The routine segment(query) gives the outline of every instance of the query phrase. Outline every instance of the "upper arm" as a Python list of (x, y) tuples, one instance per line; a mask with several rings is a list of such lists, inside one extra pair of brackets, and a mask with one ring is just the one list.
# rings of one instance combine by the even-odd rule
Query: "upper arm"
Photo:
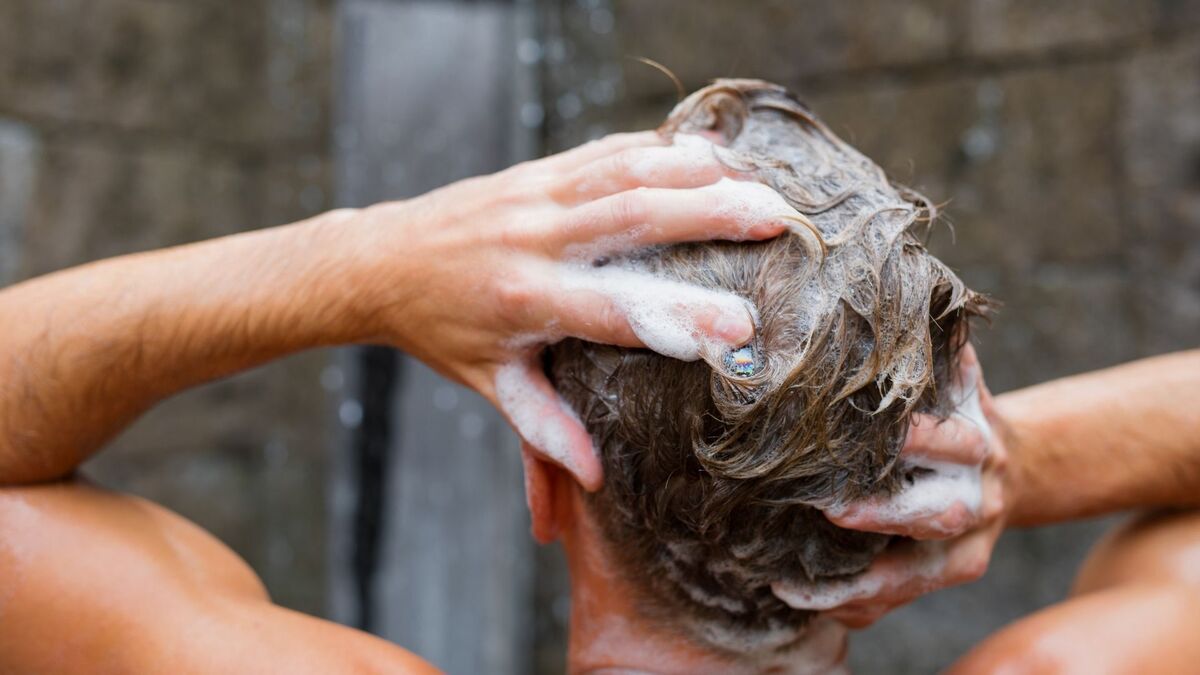
[(0, 671), (43, 673), (205, 672), (433, 672), (432, 668), (404, 650), (372, 636), (273, 605), (252, 570), (220, 542), (186, 520), (145, 501), (74, 483), (0, 490)]
[(1077, 597), (1038, 612), (1009, 626), (982, 642), (949, 670), (956, 675), (1006, 673), (1053, 674), (1089, 674), (1138, 675), (1145, 673), (1191, 672), (1200, 660), (1200, 646), (1194, 637), (1200, 632), (1200, 594), (1192, 587), (1169, 584), (1139, 584), (1117, 587)]
[(1106, 673), (1190, 672), (1200, 660), (1200, 643), (1194, 639), (1200, 632), (1200, 580), (1195, 563), (1200, 555), (1200, 511), (1143, 514), (1107, 535), (1092, 551), (1077, 577), (1072, 599), (1026, 617), (987, 639), (958, 664), (955, 672)]

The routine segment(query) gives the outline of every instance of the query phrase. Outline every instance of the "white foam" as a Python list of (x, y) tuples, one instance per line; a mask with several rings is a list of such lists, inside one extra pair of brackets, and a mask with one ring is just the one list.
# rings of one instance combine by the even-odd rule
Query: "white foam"
[(925, 521), (926, 528), (953, 535), (953, 531), (943, 528), (932, 518), (953, 508), (959, 502), (972, 514), (978, 514), (982, 503), (982, 471), (979, 465), (969, 466), (947, 462), (926, 461), (912, 462), (912, 465), (926, 471), (913, 474), (913, 482), (891, 498), (880, 507), (873, 508), (873, 514), (879, 521), (897, 524)]
[(698, 313), (747, 320), (754, 318), (754, 309), (747, 301), (730, 292), (709, 290), (680, 282), (665, 279), (632, 268), (613, 264), (602, 268), (563, 265), (560, 269), (559, 285), (564, 292), (591, 292), (606, 296), (627, 320), (637, 337), (649, 348), (663, 355), (685, 361), (693, 361), (705, 356), (716, 359), (727, 350), (741, 345), (719, 339), (702, 330), (696, 321)]
[(902, 576), (892, 578), (889, 585), (883, 573), (868, 571), (851, 579), (814, 583), (805, 581), (781, 580), (771, 583), (772, 593), (786, 604), (795, 609), (817, 611), (827, 611), (858, 600), (870, 600), (885, 591), (885, 585), (902, 586), (917, 585), (919, 591), (932, 590), (943, 575), (948, 561), (946, 543), (937, 541), (917, 542), (913, 548), (915, 554), (911, 559), (911, 563), (901, 570)]
[(878, 594), (882, 587), (882, 580), (874, 576), (860, 576), (851, 579), (818, 583), (808, 583), (789, 581), (776, 581), (771, 584), (772, 593), (786, 604), (795, 609), (818, 611), (830, 610), (852, 601), (872, 597)]
[[(706, 238), (740, 241), (749, 238), (755, 228), (777, 224), (805, 236), (811, 236), (811, 230), (796, 221), (807, 219), (771, 188), (763, 184), (724, 177), (715, 182), (689, 191), (699, 204), (714, 204), (708, 211), (711, 218), (720, 220), (720, 225), (713, 225)], [(587, 242), (571, 244), (564, 249), (564, 257), (569, 261), (586, 263), (603, 256), (628, 253), (645, 246), (639, 243), (653, 223), (637, 223), (621, 233), (600, 237)], [(648, 188), (638, 188), (630, 192), (638, 193)]]
[(736, 180), (728, 177), (724, 177), (715, 183), (698, 189), (697, 192), (715, 197), (720, 203), (712, 213), (726, 221), (740, 226), (742, 236), (746, 236), (753, 227), (763, 224), (778, 223), (785, 225), (794, 230), (808, 232), (807, 228), (795, 222), (795, 219), (804, 219), (803, 215), (793, 207), (778, 193), (766, 185), (756, 182)]
[[(514, 362), (499, 368), (495, 378), (495, 393), (499, 405), (523, 439), (549, 458), (562, 466), (576, 476), (580, 475), (580, 468), (572, 450), (572, 430), (565, 425), (573, 420), (583, 430), (582, 423), (573, 409), (556, 394), (550, 400), (532, 379), (528, 366), (521, 362)], [(555, 406), (559, 410), (547, 410), (547, 406)], [(567, 418), (559, 416), (559, 412)]]
[(977, 426), (987, 439), (991, 439), (992, 431), (981, 406), (981, 392), (979, 386), (979, 373), (978, 368), (973, 368), (969, 371), (969, 380), (964, 382), (951, 393), (955, 401), (955, 407), (954, 414), (958, 415)]
[[(958, 532), (941, 526), (935, 517), (960, 504), (974, 517), (981, 513), (983, 497), (982, 476), (982, 462), (972, 465), (917, 458), (905, 459), (901, 469), (913, 471), (911, 484), (904, 485), (898, 493), (882, 501), (873, 501), (870, 507), (872, 519), (884, 524), (899, 525), (920, 521), (929, 529), (950, 535)], [(952, 415), (977, 426), (985, 437), (990, 437), (992, 432), (983, 413), (979, 399), (978, 376), (971, 370), (970, 379), (953, 388), (950, 393), (956, 405)], [(831, 516), (837, 517), (847, 513), (847, 505), (842, 504), (823, 509)]]
[[(678, 177), (681, 171), (696, 178), (718, 166), (714, 143), (701, 136), (692, 134), (676, 134), (670, 146), (647, 147), (629, 151), (639, 157), (626, 168), (626, 175), (643, 184), (652, 185), (663, 185), (671, 183), (670, 179)], [(607, 193), (615, 192), (616, 185), (609, 183), (611, 179), (597, 178), (581, 180), (575, 188), (581, 194), (594, 193), (598, 188)]]
[(654, 184), (661, 181), (663, 172), (668, 171), (678, 171), (681, 166), (691, 165), (697, 173), (710, 169), (716, 164), (715, 144), (702, 136), (691, 134), (677, 134), (673, 137), (672, 145), (664, 148), (653, 148), (643, 154), (644, 158), (628, 167), (631, 176), (643, 182)]

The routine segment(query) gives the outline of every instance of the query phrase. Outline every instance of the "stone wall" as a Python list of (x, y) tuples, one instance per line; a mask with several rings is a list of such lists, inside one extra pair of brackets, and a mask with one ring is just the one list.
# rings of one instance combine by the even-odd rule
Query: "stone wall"
[[(834, 129), (878, 161), (892, 176), (947, 205), (947, 227), (939, 228), (931, 245), (968, 283), (1005, 303), (993, 326), (976, 337), (990, 386), (999, 392), (1168, 350), (1195, 347), (1200, 339), (1200, 3), (1193, 0), (916, 0), (766, 0), (761, 2), (665, 0), (575, 0), (548, 3), (545, 102), (549, 143), (557, 150), (603, 132), (656, 126), (678, 97), (670, 79), (630, 57), (648, 57), (674, 70), (689, 91), (718, 76), (772, 79), (799, 92)], [(1105, 523), (1094, 523), (1007, 534), (987, 578), (979, 584), (924, 599), (855, 637), (852, 661), (858, 673), (925, 673), (939, 670), (989, 632), (1018, 616), (1064, 597), (1075, 567)]]
[[(295, 220), (325, 209), (330, 202), (329, 133), (332, 3), (326, 0), (6, 0), (0, 3), (0, 284), (107, 256), (177, 244)], [(86, 469), (102, 483), (150, 497), (199, 522), (245, 556), (264, 577), (273, 596), (283, 604), (319, 613), (324, 609), (326, 400), (318, 382), (326, 357), (307, 355), (185, 394), (153, 411)]]
[[(546, 151), (560, 149), (608, 131), (656, 126), (677, 98), (671, 81), (628, 57), (645, 56), (671, 67), (691, 90), (717, 75), (771, 78), (796, 89), (838, 130), (901, 180), (948, 204), (955, 235), (940, 229), (932, 245), (972, 285), (1005, 302), (994, 326), (978, 337), (990, 384), (998, 391), (1195, 344), (1200, 322), (1200, 0), (759, 0), (521, 0), (538, 6), (540, 39), (520, 43), (513, 57), (540, 70), (541, 105), (522, 106), (520, 119), (541, 129)], [(296, 220), (331, 205), (330, 130), (334, 55), (334, 0), (3, 0), (0, 4), (0, 284), (97, 258)], [(87, 468), (96, 479), (161, 501), (219, 535), (250, 561), (282, 604), (321, 614), (326, 603), (326, 452), (332, 434), (324, 390), (350, 378), (315, 353), (180, 396), (153, 412)], [(984, 582), (922, 600), (855, 638), (856, 672), (931, 673), (999, 625), (1062, 597), (1076, 565), (1102, 523), (1009, 534)], [(561, 671), (565, 581), (556, 549), (543, 548), (537, 569), (536, 671)]]

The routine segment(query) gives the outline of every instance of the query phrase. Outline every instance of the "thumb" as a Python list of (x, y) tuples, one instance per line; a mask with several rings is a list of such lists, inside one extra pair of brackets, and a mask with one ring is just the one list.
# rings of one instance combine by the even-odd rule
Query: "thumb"
[(495, 380), (495, 395), (497, 405), (524, 441), (535, 450), (538, 455), (560, 466), (569, 473), (587, 490), (596, 491), (602, 484), (603, 472), (591, 438), (578, 416), (554, 389), (541, 370), (535, 353), (519, 361), (502, 366), (497, 372)]

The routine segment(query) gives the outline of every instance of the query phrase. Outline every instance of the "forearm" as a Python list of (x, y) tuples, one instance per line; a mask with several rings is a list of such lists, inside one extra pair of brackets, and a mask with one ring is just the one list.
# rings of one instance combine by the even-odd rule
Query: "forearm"
[(1031, 526), (1092, 516), (1131, 508), (1200, 506), (1200, 349), (1144, 360), (1097, 372), (1063, 379), (1000, 396), (996, 402), (1003, 418), (1009, 422), (1016, 473), (1014, 480), (1016, 491), (1010, 522), (1016, 526)]
[(300, 350), (359, 339), (364, 322), (342, 288), (348, 287), (335, 230), (345, 216), (337, 212), (290, 226), (258, 231), (192, 245), (113, 259), (35, 279), (0, 292), (0, 480), (0, 484), (31, 482), (63, 476), (145, 410), (176, 391)]

